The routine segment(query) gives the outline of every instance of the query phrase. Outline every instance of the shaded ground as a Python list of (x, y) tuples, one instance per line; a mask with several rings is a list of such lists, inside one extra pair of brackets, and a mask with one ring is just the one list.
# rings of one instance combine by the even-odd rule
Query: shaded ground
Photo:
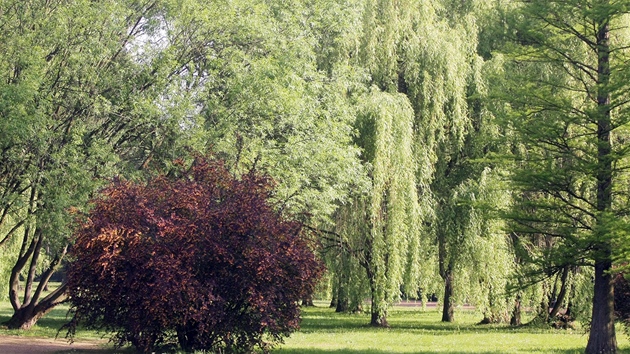
[[(417, 300), (403, 300), (395, 304), (396, 306), (413, 307), (422, 307), (422, 302)], [(427, 302), (426, 305), (427, 308), (435, 308), (439, 306), (441, 307), (443, 305), (436, 303), (438, 302)], [(475, 308), (474, 306), (468, 305), (460, 305), (455, 307), (458, 309), (474, 310)]]
[(114, 351), (102, 348), (106, 342), (76, 342), (71, 344), (64, 338), (55, 339), (43, 338), (37, 338), (17, 336), (8, 336), (0, 335), (0, 353), (5, 354), (42, 354), (65, 353), (91, 353), (95, 354), (108, 353), (114, 353)]

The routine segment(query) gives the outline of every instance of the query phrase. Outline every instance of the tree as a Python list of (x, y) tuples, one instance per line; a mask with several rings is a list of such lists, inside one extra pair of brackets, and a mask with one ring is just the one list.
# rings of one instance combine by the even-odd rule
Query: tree
[[(336, 51), (326, 41), (343, 41), (348, 25), (344, 16), (330, 15), (328, 11), (346, 11), (347, 3), (335, 1), (297, 1), (289, 3), (249, 0), (200, 4), (196, 17), (201, 20), (194, 39), (195, 45), (206, 50), (205, 55), (196, 68), (197, 75), (206, 77), (197, 100), (206, 131), (205, 143), (239, 169), (247, 170), (254, 165), (270, 174), (278, 183), (276, 198), (284, 202), (286, 209), (295, 212), (314, 225), (331, 226), (330, 217), (340, 203), (345, 201), (354, 182), (365, 179), (365, 171), (358, 161), (358, 149), (352, 145), (352, 125), (354, 109), (348, 96), (347, 68), (338, 63), (343, 60), (326, 51)], [(341, 33), (319, 33), (338, 28)]]
[(142, 185), (119, 180), (104, 190), (103, 195), (93, 201), (94, 206), (76, 234), (72, 252), (74, 259), (69, 268), (68, 279), (71, 321), (68, 325), (72, 336), (79, 324), (110, 332), (118, 345), (129, 342), (143, 352), (152, 352), (158, 345), (171, 344), (176, 340), (184, 350), (206, 350), (235, 353), (248, 353), (256, 346), (266, 351), (298, 327), (300, 298), (312, 292), (322, 269), (317, 261), (301, 225), (277, 211), (271, 203), (272, 181), (251, 171), (238, 179), (229, 172), (222, 161), (197, 157), (192, 166), (179, 165), (167, 176), (159, 176)]
[[(88, 199), (114, 174), (141, 175), (149, 167), (161, 167), (170, 154), (179, 151), (178, 142), (186, 140), (194, 131), (194, 124), (188, 118), (187, 90), (182, 89), (188, 63), (193, 56), (192, 49), (185, 45), (187, 33), (179, 26), (170, 26), (167, 32), (162, 25), (171, 21), (175, 6), (167, 1), (114, 1), (94, 3), (79, 1), (30, 1), (7, 1), (3, 3), (3, 25), (0, 33), (3, 49), (0, 59), (0, 186), (0, 245), (18, 245), (9, 278), (9, 298), (15, 313), (6, 325), (13, 328), (29, 328), (43, 315), (65, 298), (65, 283), (44, 298), (42, 291), (65, 258), (72, 226), (69, 209), (84, 209)], [(157, 39), (170, 45), (164, 46), (150, 39)]]
[[(246, 170), (254, 166), (270, 174), (278, 183), (275, 196), (283, 205), (284, 209), (293, 211), (310, 227), (319, 231), (333, 229), (336, 221), (332, 216), (342, 207), (351, 203), (351, 195), (361, 194), (368, 186), (367, 169), (359, 160), (359, 150), (353, 143), (357, 93), (359, 71), (351, 67), (350, 60), (354, 55), (361, 1), (318, 1), (306, 0), (286, 2), (246, 1), (217, 2), (201, 6), (197, 12), (209, 17), (215, 12), (221, 15), (198, 26), (196, 41), (199, 47), (207, 47), (208, 53), (197, 69), (200, 76), (207, 77), (198, 100), (207, 133), (205, 137), (207, 144), (239, 170)], [(348, 279), (342, 269), (357, 271), (356, 259), (325, 244), (323, 252), (337, 284), (343, 279)], [(355, 308), (364, 297), (353, 292)], [(354, 288), (354, 284), (348, 284), (339, 289)], [(327, 234), (320, 232), (322, 241)]]
[(554, 247), (538, 259), (542, 273), (572, 265), (589, 265), (595, 268), (592, 317), (587, 353), (614, 353), (617, 349), (614, 325), (612, 247), (617, 222), (627, 216), (626, 170), (628, 150), (626, 125), (628, 121), (628, 36), (622, 24), (627, 20), (628, 9), (625, 2), (602, 0), (585, 3), (581, 1), (530, 1), (522, 4), (518, 13), (520, 17), (513, 31), (515, 42), (510, 54), (513, 59), (510, 66), (512, 86), (507, 91), (511, 112), (509, 123), (515, 130), (522, 147), (515, 156), (515, 170), (511, 178), (520, 195), (511, 218), (514, 223), (514, 230), (526, 234), (539, 234), (554, 240)]
[[(441, 277), (444, 284), (444, 321), (452, 321), (453, 298), (456, 269), (461, 270), (460, 289), (466, 289), (465, 277), (475, 284), (467, 288), (481, 291), (478, 280), (464, 273), (474, 274), (477, 262), (487, 259), (483, 254), (494, 254), (498, 250), (507, 251), (504, 247), (492, 248), (505, 242), (484, 242), (477, 237), (501, 238), (495, 230), (481, 229), (477, 226), (498, 227), (490, 222), (485, 222), (486, 214), (477, 210), (466, 199), (493, 195), (482, 181), (486, 165), (470, 162), (496, 149), (492, 139), (497, 135), (496, 125), (483, 100), (486, 90), (484, 58), (478, 55), (478, 35), (481, 30), (477, 25), (480, 11), (490, 7), (483, 1), (454, 2), (450, 1), (366, 1), (363, 24), (364, 31), (359, 62), (370, 72), (369, 83), (390, 94), (399, 93), (406, 97), (413, 110), (413, 150), (416, 167), (415, 177), (418, 197), (423, 210), (417, 217), (417, 222), (425, 228), (422, 233), (434, 236), (431, 243), (427, 238), (422, 242), (424, 285), (435, 282), (430, 278)], [(488, 246), (483, 252), (467, 253), (470, 244)], [(460, 212), (471, 217), (467, 219), (459, 217)], [(509, 263), (502, 262), (504, 274)], [(489, 190), (476, 189), (482, 185)], [(472, 238), (463, 242), (464, 237)], [(402, 115), (400, 111), (392, 114)], [(481, 258), (468, 257), (475, 255)]]
[(357, 117), (357, 126), (359, 130), (359, 145), (363, 148), (365, 160), (372, 165), (371, 177), (372, 185), (364, 205), (367, 210), (363, 214), (368, 219), (359, 221), (368, 224), (367, 228), (350, 230), (356, 232), (366, 232), (358, 235), (364, 240), (363, 257), (371, 294), (371, 325), (376, 326), (387, 326), (387, 309), (393, 301), (399, 298), (401, 286), (406, 284), (415, 290), (421, 240), (419, 221), (422, 215), (418, 199), (415, 181), (415, 160), (413, 154), (413, 111), (406, 97), (401, 94), (392, 94), (376, 89), (368, 98), (365, 109)]

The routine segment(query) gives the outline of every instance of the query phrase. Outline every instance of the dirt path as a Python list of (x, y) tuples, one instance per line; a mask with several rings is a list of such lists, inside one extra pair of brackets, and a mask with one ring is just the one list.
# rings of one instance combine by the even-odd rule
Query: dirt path
[(102, 347), (105, 342), (76, 342), (70, 345), (65, 338), (54, 339), (44, 338), (37, 338), (17, 336), (8, 336), (0, 335), (0, 353), (5, 354), (30, 354), (85, 353), (95, 354), (114, 353), (112, 350), (107, 350)]

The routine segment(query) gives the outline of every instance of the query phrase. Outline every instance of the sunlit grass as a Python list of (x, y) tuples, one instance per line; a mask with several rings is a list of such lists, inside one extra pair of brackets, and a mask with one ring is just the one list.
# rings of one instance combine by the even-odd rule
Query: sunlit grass
[[(441, 313), (435, 308), (424, 309), (419, 308), (397, 307), (391, 310), (389, 318), (390, 328), (380, 329), (369, 327), (369, 314), (338, 314), (321, 302), (318, 307), (304, 309), (301, 330), (288, 337), (285, 343), (273, 351), (274, 354), (322, 354), (326, 353), (341, 354), (382, 354), (389, 353), (412, 354), (437, 353), (583, 353), (587, 340), (587, 334), (582, 330), (566, 330), (544, 329), (537, 327), (522, 327), (514, 328), (504, 325), (476, 325), (483, 318), (478, 312), (467, 310), (456, 311), (456, 323), (441, 323)], [(61, 305), (53, 310), (46, 316), (30, 331), (24, 331), (0, 329), (0, 335), (54, 338), (57, 334), (60, 327), (66, 322), (67, 305)], [(103, 336), (93, 331), (82, 330), (77, 333), (76, 341), (88, 341), (101, 340)], [(618, 333), (619, 353), (630, 353), (630, 342), (620, 329)], [(0, 304), (0, 322), (8, 320), (12, 312), (11, 306), (6, 302)], [(111, 350), (97, 353), (110, 353), (121, 352)], [(59, 333), (60, 338), (65, 337), (65, 330)]]
[[(29, 337), (54, 338), (58, 336), (58, 338), (65, 338), (66, 334), (65, 330), (60, 330), (63, 325), (68, 322), (67, 313), (69, 306), (65, 304), (61, 304), (50, 311), (47, 315), (42, 318), (29, 330), (10, 330), (0, 325), (0, 335), (11, 335)], [(102, 340), (102, 336), (94, 331), (79, 329), (77, 332), (76, 340)], [(0, 324), (9, 320), (14, 311), (8, 302), (0, 302)]]
[[(32, 329), (28, 330), (10, 330), (0, 325), (0, 334), (5, 335), (11, 335), (31, 337), (38, 337), (53, 338), (58, 335), (61, 339), (65, 337), (67, 331), (58, 331), (69, 320), (67, 316), (69, 306), (65, 304), (61, 304), (52, 309), (47, 315), (40, 319)], [(13, 313), (13, 309), (8, 301), (0, 302), (0, 324), (10, 319)], [(78, 330), (77, 337), (86, 340), (102, 339), (95, 331)], [(55, 290), (60, 284), (56, 282), (49, 282), (49, 291), (43, 293), (42, 298), (46, 296), (51, 291)], [(35, 283), (35, 287), (39, 284)]]
[[(583, 353), (588, 337), (584, 330), (561, 330), (526, 327), (513, 328), (505, 325), (476, 325), (483, 317), (475, 311), (463, 310), (456, 313), (456, 323), (441, 323), (441, 313), (436, 309), (428, 309), (395, 307), (390, 313), (389, 320), (391, 327), (387, 329), (376, 329), (368, 326), (369, 318), (368, 314), (335, 314), (334, 310), (322, 307), (304, 309), (302, 329), (287, 339), (285, 343), (273, 352), (279, 354), (321, 354), (325, 353), (346, 354), (366, 353), (371, 354), (394, 353), (410, 354), (439, 353)], [(621, 353), (630, 353), (630, 344), (623, 333), (619, 333), (618, 338)]]

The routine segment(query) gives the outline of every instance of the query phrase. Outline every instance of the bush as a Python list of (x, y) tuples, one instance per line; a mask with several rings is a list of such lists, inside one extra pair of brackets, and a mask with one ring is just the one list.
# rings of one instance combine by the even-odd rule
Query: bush
[(617, 273), (614, 277), (614, 297), (615, 315), (616, 319), (624, 324), (624, 328), (627, 334), (630, 334), (630, 283), (626, 277), (626, 274), (622, 273)]
[(112, 333), (112, 338), (118, 346), (130, 343), (141, 351), (149, 352), (159, 346), (179, 344), (184, 350), (207, 350), (219, 352), (244, 353), (258, 347), (266, 351), (299, 327), (299, 300), (313, 291), (317, 279), (321, 273), (321, 267), (306, 241), (300, 224), (286, 219), (270, 205), (271, 184), (269, 180), (253, 172), (238, 179), (229, 173), (221, 162), (199, 157), (189, 169), (180, 164), (176, 176), (159, 176), (145, 185), (117, 180), (95, 200), (93, 209), (76, 234), (76, 242), (72, 251), (75, 259), (69, 268), (68, 277), (72, 319), (67, 326), (71, 337), (79, 324)]

